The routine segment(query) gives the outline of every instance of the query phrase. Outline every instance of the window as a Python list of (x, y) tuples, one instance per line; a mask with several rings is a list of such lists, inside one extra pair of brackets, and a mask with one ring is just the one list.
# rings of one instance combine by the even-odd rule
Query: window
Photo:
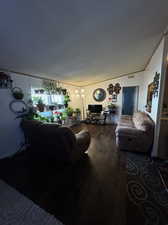
[(32, 88), (31, 90), (31, 94), (32, 98), (34, 104), (37, 104), (40, 98), (42, 100), (45, 105), (64, 105), (64, 95), (62, 94), (52, 94), (50, 95), (46, 93), (43, 89), (36, 89)]

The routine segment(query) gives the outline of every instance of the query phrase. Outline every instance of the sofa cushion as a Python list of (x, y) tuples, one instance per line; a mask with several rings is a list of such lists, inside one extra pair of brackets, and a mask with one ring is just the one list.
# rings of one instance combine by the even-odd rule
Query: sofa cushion
[(135, 127), (139, 130), (145, 131), (149, 131), (153, 129), (154, 125), (154, 123), (150, 117), (149, 117), (147, 113), (143, 112), (136, 112), (138, 113), (134, 113), (133, 118), (133, 122)]
[(118, 126), (123, 127), (127, 127), (134, 128), (134, 124), (132, 120), (132, 117), (131, 116), (127, 117), (129, 116), (125, 117), (127, 116), (121, 116), (121, 117), (118, 123)]
[(125, 127), (121, 126), (117, 126), (116, 131), (116, 136), (125, 136), (136, 137), (140, 136), (144, 134), (144, 131), (136, 129), (137, 128)]

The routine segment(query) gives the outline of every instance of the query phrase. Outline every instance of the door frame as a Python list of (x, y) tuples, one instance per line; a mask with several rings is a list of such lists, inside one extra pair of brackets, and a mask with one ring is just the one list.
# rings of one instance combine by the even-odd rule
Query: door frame
[(135, 89), (135, 93), (134, 108), (134, 112), (137, 112), (138, 111), (139, 97), (139, 86), (138, 85), (135, 85), (131, 86), (123, 86), (122, 89), (122, 102), (121, 115), (123, 115), (122, 112), (124, 100), (123, 95), (123, 90), (124, 88), (135, 87), (136, 91)]

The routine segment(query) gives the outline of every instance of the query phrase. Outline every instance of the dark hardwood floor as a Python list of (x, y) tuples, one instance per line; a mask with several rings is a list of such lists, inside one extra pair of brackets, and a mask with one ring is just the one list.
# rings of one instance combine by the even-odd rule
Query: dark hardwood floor
[(18, 155), (11, 159), (0, 160), (0, 175), (2, 179), (30, 198), (36, 203), (62, 221), (66, 225), (122, 225), (126, 224), (126, 217), (125, 213), (126, 201), (126, 177), (124, 164), (121, 164), (121, 156), (117, 151), (115, 145), (115, 137), (114, 133), (115, 127), (111, 125), (88, 125), (82, 124), (71, 129), (76, 133), (82, 129), (88, 129), (92, 136), (91, 144), (85, 157), (74, 165), (57, 165), (53, 168), (49, 170), (46, 165), (43, 165), (43, 170), (40, 170), (32, 175), (30, 162), (27, 158), (27, 153), (25, 152)]

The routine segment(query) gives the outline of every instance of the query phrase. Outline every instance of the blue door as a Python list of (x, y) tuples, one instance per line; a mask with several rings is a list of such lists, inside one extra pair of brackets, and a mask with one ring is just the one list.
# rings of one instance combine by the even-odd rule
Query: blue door
[(122, 114), (125, 115), (133, 115), (135, 106), (136, 96), (136, 88), (135, 86), (133, 87), (123, 87), (123, 94), (122, 109)]

